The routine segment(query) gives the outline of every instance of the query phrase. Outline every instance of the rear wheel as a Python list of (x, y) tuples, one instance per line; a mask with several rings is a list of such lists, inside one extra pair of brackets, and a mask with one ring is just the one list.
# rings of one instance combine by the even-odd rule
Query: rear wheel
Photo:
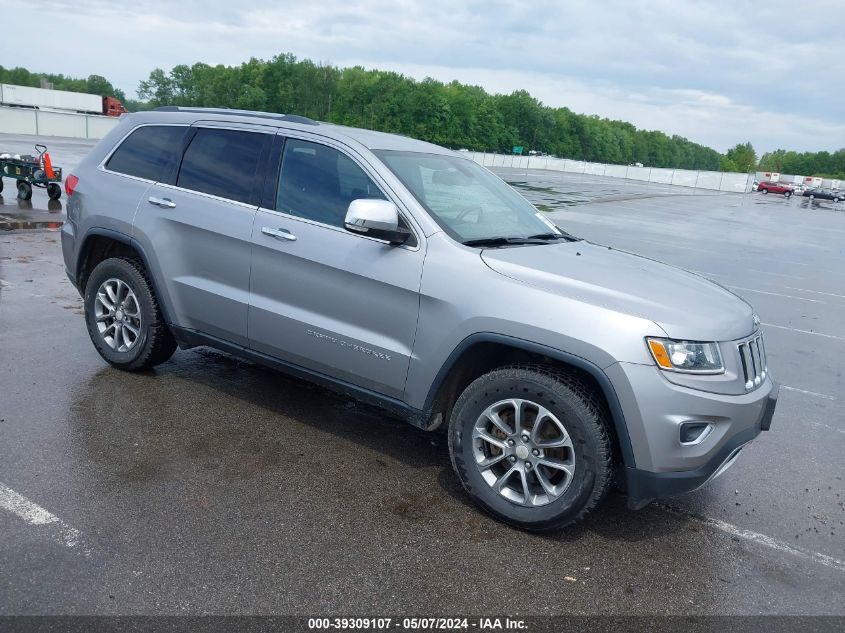
[(111, 258), (103, 261), (94, 268), (86, 285), (84, 302), (86, 321), (90, 337), (100, 355), (110, 364), (122, 370), (133, 371), (148, 369), (165, 361), (171, 357), (176, 348), (176, 343), (163, 318), (156, 298), (143, 266), (135, 260), (126, 258)]
[(60, 186), (55, 183), (49, 183), (47, 186), (47, 191), (48, 197), (52, 200), (58, 200), (61, 196), (62, 191)]
[(792, 196), (792, 192), (790, 191), (787, 191), (783, 193), (786, 198), (790, 198)]
[(453, 466), (464, 487), (478, 505), (498, 519), (519, 527), (536, 531), (556, 530), (579, 521), (603, 500), (609, 489), (612, 478), (612, 451), (606, 410), (590, 387), (572, 376), (546, 368), (517, 366), (496, 370), (481, 377), (467, 387), (454, 406), (449, 427), (449, 445)]
[(17, 195), (18, 199), (25, 200), (30, 200), (32, 197), (32, 186), (28, 183), (24, 181), (19, 181), (17, 187)]

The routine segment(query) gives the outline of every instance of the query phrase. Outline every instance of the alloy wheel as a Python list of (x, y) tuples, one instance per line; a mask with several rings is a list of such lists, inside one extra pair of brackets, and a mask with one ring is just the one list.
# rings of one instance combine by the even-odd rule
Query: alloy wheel
[(554, 414), (539, 404), (523, 399), (508, 399), (494, 403), (479, 416), (473, 428), (473, 453), (477, 467), (483, 479), (500, 495), (512, 503), (530, 507), (547, 505), (560, 497), (571, 484), (575, 471), (575, 453), (572, 439), (564, 425)]
[(138, 343), (141, 333), (141, 310), (136, 296), (128, 284), (118, 278), (110, 278), (102, 283), (98, 290), (94, 303), (94, 311), (98, 332), (106, 344), (112, 349), (118, 352), (128, 352)]

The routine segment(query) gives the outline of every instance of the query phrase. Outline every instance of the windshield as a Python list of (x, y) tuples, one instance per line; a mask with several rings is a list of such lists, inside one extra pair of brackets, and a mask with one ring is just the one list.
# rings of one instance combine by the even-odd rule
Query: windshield
[(380, 150), (374, 152), (401, 181), (446, 232), (455, 239), (462, 242), (501, 238), (528, 238), (539, 235), (560, 234), (562, 233), (534, 207), (502, 180), (470, 160), (447, 155)]

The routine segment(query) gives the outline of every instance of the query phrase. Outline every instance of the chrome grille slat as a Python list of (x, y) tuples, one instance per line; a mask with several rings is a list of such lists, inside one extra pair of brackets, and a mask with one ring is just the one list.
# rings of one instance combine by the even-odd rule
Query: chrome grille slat
[(764, 345), (761, 334), (759, 334), (748, 340), (738, 344), (738, 348), (746, 390), (751, 390), (761, 384), (765, 378), (767, 373), (767, 362)]

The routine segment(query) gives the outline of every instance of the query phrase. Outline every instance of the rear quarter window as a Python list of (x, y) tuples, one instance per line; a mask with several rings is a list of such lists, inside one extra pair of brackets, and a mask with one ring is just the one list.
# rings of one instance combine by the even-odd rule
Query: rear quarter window
[(165, 126), (151, 125), (137, 128), (120, 144), (108, 160), (105, 167), (110, 171), (154, 181), (161, 181), (175, 162), (181, 147), (181, 142), (188, 126)]

